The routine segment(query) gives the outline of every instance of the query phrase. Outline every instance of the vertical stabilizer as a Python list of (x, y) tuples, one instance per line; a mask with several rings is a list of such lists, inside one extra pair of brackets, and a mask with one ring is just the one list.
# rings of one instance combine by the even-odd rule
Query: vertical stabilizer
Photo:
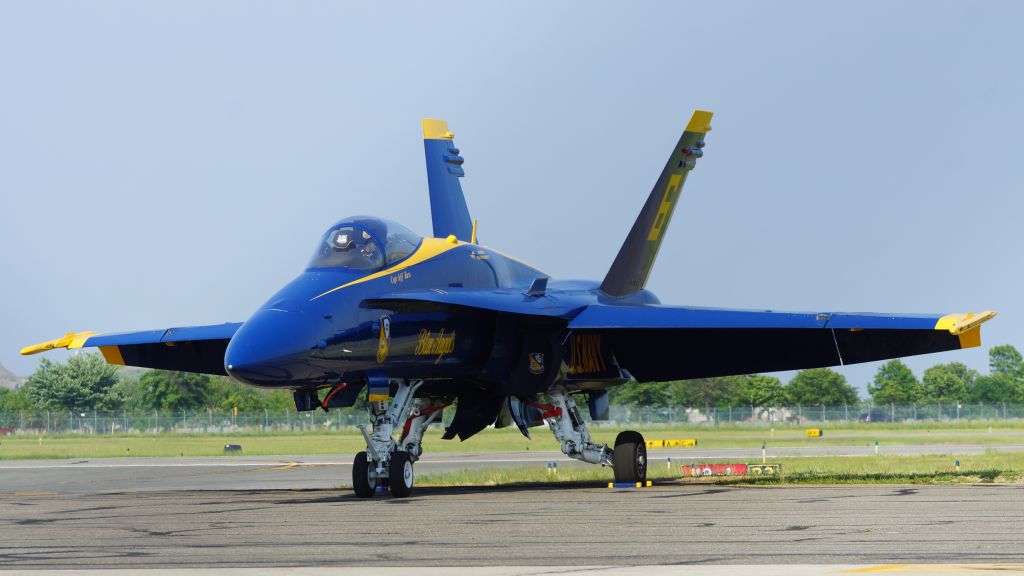
[(691, 118), (644, 206), (622, 246), (600, 288), (607, 294), (617, 297), (629, 295), (644, 288), (678, 200), (687, 175), (694, 167), (698, 158), (703, 155), (704, 137), (711, 128), (712, 112), (696, 110)]
[(473, 234), (473, 226), (459, 180), (464, 174), (462, 166), (464, 160), (453, 142), (454, 135), (449, 130), (446, 121), (433, 119), (423, 119), (422, 124), (433, 229), (433, 237), (444, 238), (454, 234), (459, 240), (470, 242)]

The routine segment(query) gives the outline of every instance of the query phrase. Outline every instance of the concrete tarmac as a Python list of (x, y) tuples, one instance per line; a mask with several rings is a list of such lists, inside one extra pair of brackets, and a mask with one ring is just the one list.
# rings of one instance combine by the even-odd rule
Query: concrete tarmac
[[(753, 565), (776, 565), (782, 574), (852, 573), (864, 569), (881, 573), (978, 572), (1024, 573), (1024, 485), (732, 487), (668, 483), (645, 489), (613, 490), (592, 485), (461, 489), (417, 487), (412, 498), (359, 500), (348, 490), (351, 456), (301, 456), (0, 461), (0, 569), (57, 570), (63, 575), (92, 570), (172, 569), (165, 576), (184, 570), (243, 569), (247, 575), (285, 566), (303, 573), (322, 567), (344, 568), (341, 574), (365, 574), (361, 567), (520, 566), (509, 570), (487, 569), (473, 574), (555, 574), (573, 566), (574, 573), (608, 574), (608, 568), (655, 564), (736, 565), (714, 574), (749, 574)], [(557, 452), (524, 452), (500, 454), (432, 454), (417, 464), (417, 473), (504, 466), (576, 465)], [(720, 457), (748, 461), (760, 457), (760, 449), (651, 450), (653, 465), (670, 455), (676, 463)], [(881, 448), (889, 454), (969, 454), (988, 450), (1019, 450), (1023, 446), (939, 445)], [(773, 456), (861, 455), (873, 453), (873, 447), (809, 447), (769, 449)], [(957, 564), (952, 567), (874, 567), (883, 563)]]
[(359, 500), (345, 490), (276, 490), (186, 491), (67, 494), (0, 494), (0, 567), (61, 569), (270, 567), (277, 566), (623, 566), (647, 564), (764, 564), (1015, 563), (1024, 563), (1024, 486), (1002, 485), (781, 487), (731, 487), (670, 484), (645, 489), (611, 490), (601, 487), (562, 486), (541, 488), (419, 489), (412, 498)]

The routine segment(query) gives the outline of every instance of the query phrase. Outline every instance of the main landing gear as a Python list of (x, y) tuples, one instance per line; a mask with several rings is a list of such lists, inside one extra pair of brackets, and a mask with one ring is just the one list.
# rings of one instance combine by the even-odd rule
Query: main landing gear
[(555, 437), (562, 445), (562, 452), (575, 459), (590, 463), (613, 467), (615, 482), (642, 482), (646, 481), (647, 463), (646, 445), (642, 435), (635, 431), (624, 431), (616, 437), (614, 450), (603, 444), (596, 444), (591, 441), (590, 435), (573, 399), (564, 389), (556, 388), (546, 393), (550, 403), (543, 415)]
[[(423, 385), (422, 381), (403, 381), (398, 383), (398, 389), (391, 401), (371, 401), (369, 410), (372, 424), (372, 431), (368, 432), (365, 426), (359, 426), (366, 442), (367, 450), (357, 454), (352, 467), (354, 493), (360, 498), (374, 497), (378, 486), (387, 486), (394, 497), (406, 497), (411, 494), (414, 482), (414, 464), (422, 453), (421, 440), (427, 428), (441, 413), (444, 405), (432, 406), (430, 400), (425, 398), (415, 398), (415, 392)], [(395, 430), (401, 430), (398, 442), (393, 439)]]

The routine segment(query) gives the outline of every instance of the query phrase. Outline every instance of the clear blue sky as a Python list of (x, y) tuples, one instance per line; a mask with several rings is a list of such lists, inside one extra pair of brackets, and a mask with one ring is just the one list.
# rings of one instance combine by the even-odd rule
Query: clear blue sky
[[(5, 2), (0, 9), (0, 362), (17, 373), (30, 374), (38, 359), (18, 357), (19, 347), (76, 330), (117, 331), (243, 320), (277, 288), (300, 271), (325, 227), (344, 215), (367, 213), (390, 217), (426, 234), (430, 228), (420, 128), (424, 115), (448, 119), (466, 159), (465, 190), (482, 239), (563, 278), (602, 278), (693, 108), (716, 112), (704, 159), (690, 178), (649, 285), (666, 303), (822, 311), (952, 312), (995, 308), (1001, 315), (985, 327), (983, 349), (910, 359), (916, 373), (932, 363), (960, 360), (984, 370), (990, 344), (1022, 345), (1022, 149), (1024, 90), (1021, 4), (942, 2), (395, 3), (249, 2)], [(876, 365), (841, 369), (862, 390)]]

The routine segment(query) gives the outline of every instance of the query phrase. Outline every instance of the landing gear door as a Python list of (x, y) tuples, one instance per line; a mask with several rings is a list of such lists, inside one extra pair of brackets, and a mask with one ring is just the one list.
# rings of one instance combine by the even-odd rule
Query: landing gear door
[(507, 394), (525, 397), (530, 397), (536, 394), (545, 392), (558, 375), (562, 359), (561, 346), (554, 340), (553, 336), (538, 331), (524, 333), (518, 358), (511, 372), (507, 385)]

